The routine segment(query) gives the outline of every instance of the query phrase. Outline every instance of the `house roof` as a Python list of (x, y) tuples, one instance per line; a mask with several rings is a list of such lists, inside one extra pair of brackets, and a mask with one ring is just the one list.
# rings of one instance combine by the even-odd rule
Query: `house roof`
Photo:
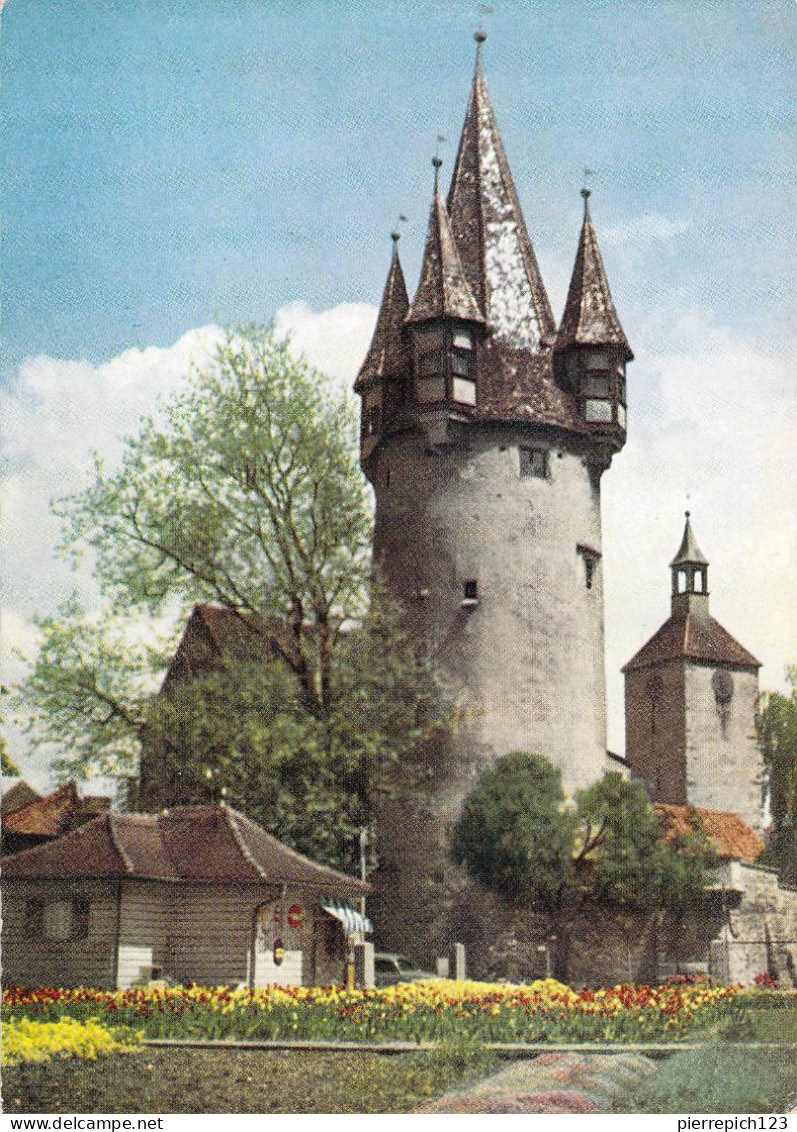
[(584, 189), (584, 217), (575, 261), (562, 321), (556, 339), (556, 349), (563, 349), (571, 345), (586, 346), (620, 346), (627, 360), (632, 360), (633, 355), (616, 313), (588, 205), (589, 190)]
[(3, 859), (3, 876), (48, 878), (86, 876), (132, 877), (170, 881), (206, 880), (231, 881), (266, 881), (352, 894), (368, 891), (368, 884), (315, 862), (290, 849), (245, 816), (228, 807), (204, 805), (179, 806), (158, 814), (120, 814), (111, 810), (58, 839)]
[(471, 291), (496, 338), (516, 348), (537, 349), (555, 333), (555, 322), (522, 211), (490, 101), (481, 65), (481, 53), (478, 49), (475, 71), (447, 203), (451, 227)]
[(694, 816), (698, 818), (717, 856), (723, 859), (731, 859), (751, 864), (759, 858), (764, 848), (763, 840), (740, 816), (735, 813), (660, 803), (654, 803), (654, 808), (662, 819), (665, 831), (664, 840), (671, 841), (677, 837), (686, 836), (694, 832)]
[(712, 617), (689, 613), (672, 615), (623, 668), (623, 672), (646, 667), (669, 660), (682, 659), (715, 664), (724, 664), (739, 668), (759, 668), (761, 663)]
[(457, 247), (450, 228), (445, 203), (436, 190), (430, 213), (420, 279), (416, 293), (406, 318), (406, 322), (413, 323), (444, 317), (453, 317), (483, 324), (484, 319), (474, 298), (465, 275)]
[(39, 836), (56, 837), (61, 833), (72, 814), (81, 805), (76, 785), (70, 780), (48, 795), (34, 799), (4, 816), (3, 823), (3, 832)]
[(365, 384), (392, 376), (403, 376), (409, 363), (409, 357), (405, 341), (404, 324), (409, 308), (409, 300), (404, 276), (398, 254), (398, 233), (394, 231), (391, 263), (373, 336), (368, 352), (355, 381), (354, 389), (359, 392)]
[(197, 603), (191, 613), (162, 683), (161, 692), (167, 692), (172, 688), (188, 680), (216, 669), (224, 656), (233, 656), (248, 660), (256, 660), (278, 655), (291, 662), (295, 654), (295, 646), (289, 626), (275, 618), (268, 623), (249, 614), (240, 612), (227, 607)]
[(17, 776), (3, 775), (0, 779), (0, 812), (4, 816), (34, 800), (42, 796), (23, 779)]

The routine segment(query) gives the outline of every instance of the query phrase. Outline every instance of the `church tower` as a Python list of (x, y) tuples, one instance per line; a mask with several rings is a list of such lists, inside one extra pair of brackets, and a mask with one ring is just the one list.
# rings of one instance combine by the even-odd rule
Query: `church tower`
[(564, 316), (557, 330), (481, 71), (481, 33), (466, 116), (447, 199), (439, 191), (440, 160), (435, 159), (433, 196), (418, 287), (410, 304), (398, 258), (397, 237), (373, 340), (354, 387), (362, 398), (361, 458), (376, 497), (374, 560), (380, 576), (402, 605), (410, 632), (429, 644), (459, 703), (459, 726), (451, 738), (427, 753), (426, 779), (399, 792), (380, 816), (379, 922), (395, 945), (434, 955), (434, 911), (446, 906), (451, 881), (447, 850), (451, 827), (479, 772), (497, 758), (517, 748), (543, 754), (561, 769), (566, 791), (572, 792), (600, 778), (606, 761), (603, 581), (601, 549), (600, 480), (626, 438), (625, 365), (633, 357), (615, 312), (587, 203)]
[(681, 545), (670, 566), (672, 576), (671, 617), (625, 666), (626, 756), (633, 773), (644, 780), (654, 801), (736, 813), (755, 829), (761, 828), (761, 788), (762, 762), (755, 729), (759, 662), (709, 614), (708, 561), (697, 546), (688, 511)]

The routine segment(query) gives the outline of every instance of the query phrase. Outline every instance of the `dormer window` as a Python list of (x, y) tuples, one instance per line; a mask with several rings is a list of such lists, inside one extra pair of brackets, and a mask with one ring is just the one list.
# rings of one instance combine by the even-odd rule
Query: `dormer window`
[(472, 408), (477, 402), (475, 371), (475, 340), (472, 331), (466, 327), (440, 326), (418, 328), (414, 333), (415, 346), (416, 397), (419, 403), (428, 404), (449, 400)]

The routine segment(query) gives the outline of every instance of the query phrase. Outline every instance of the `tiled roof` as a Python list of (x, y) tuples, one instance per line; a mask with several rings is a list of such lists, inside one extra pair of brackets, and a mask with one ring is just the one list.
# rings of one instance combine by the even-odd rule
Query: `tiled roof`
[(717, 856), (724, 859), (731, 859), (751, 864), (758, 860), (764, 848), (764, 843), (755, 831), (740, 817), (735, 813), (660, 803), (654, 803), (654, 807), (661, 818), (665, 829), (665, 842), (694, 833), (693, 818), (697, 817)]
[(3, 875), (10, 877), (125, 876), (173, 881), (190, 880), (268, 881), (354, 894), (368, 890), (368, 885), (354, 878), (316, 863), (285, 846), (256, 824), (227, 806), (179, 806), (160, 814), (121, 814), (110, 811), (58, 839), (3, 859)]
[(448, 316), (481, 323), (484, 319), (472, 294), (464, 272), (455, 241), (450, 230), (445, 203), (436, 191), (431, 208), (419, 285), (405, 321), (411, 323)]
[(397, 234), (394, 234), (394, 243), (392, 259), (372, 340), (366, 357), (358, 373), (354, 387), (358, 392), (366, 383), (392, 376), (403, 376), (409, 364), (409, 357), (405, 339), (404, 323), (409, 309), (409, 300), (405, 281), (398, 254), (397, 243)]
[(23, 834), (37, 836), (57, 837), (64, 829), (75, 810), (79, 808), (80, 802), (75, 783), (71, 781), (59, 787), (52, 793), (29, 802), (5, 816), (3, 820), (3, 829), (5, 833)]
[(645, 667), (668, 660), (683, 659), (748, 668), (759, 668), (761, 663), (711, 616), (699, 616), (689, 612), (686, 616), (672, 615), (623, 668), (624, 672)]
[(289, 626), (274, 619), (268, 624), (250, 615), (225, 607), (197, 602), (192, 612), (163, 681), (160, 691), (167, 692), (173, 687), (216, 668), (223, 656), (233, 656), (247, 661), (276, 655), (293, 658), (295, 647)]
[(41, 797), (39, 793), (20, 777), (3, 775), (0, 786), (1, 791), (0, 812), (3, 816)]
[(588, 431), (580, 417), (575, 399), (554, 381), (550, 347), (539, 354), (527, 349), (515, 349), (491, 338), (481, 348), (479, 356), (479, 405), (473, 417), (487, 421), (505, 421), (547, 424), (584, 432)]
[(611, 295), (587, 201), (588, 193), (585, 189), (585, 212), (576, 257), (563, 316), (556, 340), (557, 350), (573, 345), (612, 345), (621, 347), (629, 361), (633, 355), (618, 318)]
[(497, 338), (515, 347), (537, 348), (555, 333), (555, 323), (490, 102), (479, 58), (477, 63), (448, 198), (448, 209), (451, 227), (472, 293)]

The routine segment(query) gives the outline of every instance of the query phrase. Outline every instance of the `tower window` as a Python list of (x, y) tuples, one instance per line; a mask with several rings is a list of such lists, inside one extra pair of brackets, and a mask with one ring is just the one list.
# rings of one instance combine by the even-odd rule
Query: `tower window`
[(588, 590), (592, 589), (596, 575), (597, 566), (601, 556), (597, 551), (590, 547), (582, 545), (577, 545), (577, 552), (582, 558), (584, 565), (584, 574), (585, 586)]
[(476, 386), (474, 381), (454, 376), (453, 381), (453, 399), (458, 402), (474, 406), (476, 405)]
[(585, 365), (587, 370), (605, 370), (609, 369), (609, 360), (608, 356), (604, 351), (587, 353), (585, 359)]
[(605, 422), (610, 423), (612, 420), (612, 405), (610, 401), (606, 400), (594, 400), (590, 399), (585, 402), (585, 417), (588, 422)]
[(468, 376), (472, 373), (473, 367), (473, 360), (472, 355), (455, 351), (452, 355), (452, 371), (454, 375)]
[(621, 428), (625, 429), (627, 420), (626, 411), (624, 405), (618, 403), (617, 408), (617, 419), (619, 424)]
[(455, 348), (471, 350), (473, 347), (472, 337), (469, 331), (460, 330), (455, 332), (453, 336), (453, 345)]
[(521, 447), (519, 451), (520, 465), (520, 474), (521, 478), (535, 477), (540, 478), (547, 478), (549, 474), (549, 454), (547, 449), (541, 448)]
[(419, 373), (422, 375), (438, 374), (444, 372), (444, 355), (442, 350), (433, 350), (422, 355), (419, 360)]
[(585, 391), (587, 395), (598, 397), (608, 397), (610, 392), (608, 376), (602, 375), (588, 375), (585, 380)]
[(477, 580), (472, 579), (468, 579), (463, 581), (463, 596), (462, 605), (464, 608), (473, 607), (478, 604), (478, 585)]

